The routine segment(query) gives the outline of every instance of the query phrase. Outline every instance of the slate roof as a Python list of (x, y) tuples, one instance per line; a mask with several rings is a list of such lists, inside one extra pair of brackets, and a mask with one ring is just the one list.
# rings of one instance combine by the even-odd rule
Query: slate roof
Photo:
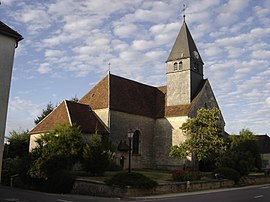
[(0, 22), (0, 33), (5, 35), (8, 36), (15, 38), (17, 42), (23, 39), (22, 35), (19, 34), (19, 33), (12, 29), (1, 21)]
[(192, 51), (196, 51), (199, 55), (199, 60), (202, 61), (202, 59), (199, 53), (194, 41), (188, 28), (185, 21), (183, 21), (183, 24), (177, 37), (173, 46), (166, 62), (171, 61), (178, 60), (182, 58), (189, 58), (194, 56)]
[(56, 126), (60, 124), (78, 125), (83, 133), (95, 133), (96, 131), (102, 134), (108, 134), (108, 132), (106, 128), (103, 124), (98, 118), (88, 105), (86, 105), (70, 101), (65, 100), (57, 107), (47, 116), (30, 131), (29, 134), (37, 134), (42, 133), (49, 132), (53, 131)]
[(262, 154), (269, 153), (270, 153), (270, 137), (267, 135), (257, 135), (256, 138), (257, 136), (257, 140), (259, 145), (260, 151)]

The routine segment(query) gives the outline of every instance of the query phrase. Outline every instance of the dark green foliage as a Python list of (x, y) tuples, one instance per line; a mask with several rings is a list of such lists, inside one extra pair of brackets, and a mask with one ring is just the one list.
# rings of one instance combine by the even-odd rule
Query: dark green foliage
[(223, 167), (219, 168), (213, 171), (214, 177), (217, 178), (221, 178), (233, 180), (234, 180), (236, 184), (237, 183), (239, 182), (240, 176), (239, 172), (231, 168), (226, 167)]
[(50, 102), (51, 103), (47, 104), (46, 108), (42, 110), (42, 112), (40, 116), (37, 116), (37, 117), (34, 121), (35, 124), (37, 124), (41, 121), (50, 113), (54, 110), (54, 107), (52, 103)]
[(23, 164), (23, 162), (22, 160), (18, 158), (13, 158), (15, 159), (7, 159), (3, 160), (2, 171), (2, 176), (1, 183), (4, 185), (10, 185), (10, 177), (13, 175), (19, 174), (20, 172), (20, 168)]
[(180, 127), (187, 136), (187, 140), (183, 143), (179, 145), (174, 145), (170, 151), (170, 155), (174, 157), (186, 158), (187, 156), (192, 155), (196, 160), (200, 161), (215, 157), (217, 158), (221, 152), (225, 150), (225, 147), (222, 135), (222, 131), (220, 125), (221, 120), (220, 119), (221, 115), (219, 109), (215, 108), (211, 109), (206, 109), (202, 108), (197, 111), (197, 117), (188, 119), (186, 123), (185, 123)]
[(15, 158), (17, 157), (21, 158), (27, 156), (29, 152), (28, 153), (29, 147), (29, 142), (30, 138), (28, 132), (28, 131), (17, 132), (13, 130), (13, 131), (10, 132), (10, 137), (8, 141), (9, 144), (5, 144), (4, 152), (3, 156), (4, 160), (6, 158)]
[(42, 189), (44, 191), (52, 193), (64, 193), (62, 194), (70, 193), (70, 192), (72, 189), (75, 179), (75, 178), (69, 171), (63, 170), (58, 170), (45, 181), (44, 182)]
[(172, 177), (174, 181), (179, 181), (177, 182), (185, 181), (189, 181), (200, 180), (200, 179), (202, 176), (200, 172), (192, 171), (186, 171), (180, 169), (172, 171)]
[(153, 188), (157, 186), (157, 182), (156, 182), (145, 176), (139, 173), (131, 172), (133, 173), (121, 172), (123, 173), (119, 173), (114, 176), (109, 180), (106, 183), (109, 185), (117, 185), (123, 188), (123, 187), (130, 186), (133, 188), (142, 188), (149, 189)]
[(68, 170), (72, 168), (72, 166), (82, 158), (81, 153), (82, 155), (84, 143), (82, 138), (81, 133), (79, 128), (74, 126), (61, 125), (56, 127), (54, 131), (50, 133), (44, 135), (37, 140), (38, 146), (32, 151), (31, 155), (33, 160), (33, 164), (29, 172), (33, 178), (39, 178), (48, 179), (52, 175), (59, 170), (67, 169)]
[(228, 145), (228, 149), (226, 153), (220, 158), (218, 163), (219, 167), (229, 167), (234, 169), (238, 171), (242, 176), (247, 175), (250, 171), (255, 170), (259, 170), (261, 167), (261, 158), (258, 144), (256, 138), (256, 137), (252, 132), (247, 129), (243, 129), (240, 131), (240, 135), (231, 135), (229, 138)]
[(106, 138), (101, 136), (97, 134), (93, 134), (92, 136), (89, 144), (85, 146), (83, 154), (83, 161), (82, 165), (84, 170), (95, 176), (100, 176), (104, 174), (104, 173), (108, 168), (109, 167), (112, 155), (113, 152), (112, 152), (110, 144)]

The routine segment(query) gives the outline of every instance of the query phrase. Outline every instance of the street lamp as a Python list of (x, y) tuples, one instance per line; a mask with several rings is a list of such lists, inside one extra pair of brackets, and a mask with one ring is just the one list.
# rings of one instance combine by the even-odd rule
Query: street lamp
[(132, 129), (129, 129), (128, 132), (129, 146), (129, 162), (128, 173), (131, 173), (131, 143), (133, 136), (134, 133), (133, 133)]

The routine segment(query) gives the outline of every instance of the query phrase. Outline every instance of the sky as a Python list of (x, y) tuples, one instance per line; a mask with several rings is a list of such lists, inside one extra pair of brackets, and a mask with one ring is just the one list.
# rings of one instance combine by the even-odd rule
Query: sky
[(270, 134), (270, 4), (270, 0), (149, 0), (18, 0), (1, 0), (0, 11), (0, 20), (20, 33), (24, 37), (16, 51), (13, 69), (6, 130), (6, 136), (13, 130), (18, 131), (29, 130), (34, 127), (34, 120), (48, 104), (59, 105), (64, 99), (80, 98), (108, 73), (109, 65), (111, 73), (123, 77), (154, 86), (166, 85), (166, 75), (165, 62), (183, 22), (183, 9), (185, 4), (186, 21), (204, 63), (204, 78), (208, 78), (212, 87), (226, 123), (225, 129), (230, 134), (239, 134), (240, 129), (247, 128), (256, 134)]

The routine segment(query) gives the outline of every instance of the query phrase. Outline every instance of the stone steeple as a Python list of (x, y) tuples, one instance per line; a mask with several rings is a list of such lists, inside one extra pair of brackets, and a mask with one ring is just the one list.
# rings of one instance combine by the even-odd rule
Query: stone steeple
[(184, 19), (182, 26), (173, 46), (166, 62), (167, 80), (167, 106), (173, 106), (186, 104), (190, 104), (192, 100), (195, 96), (198, 90), (200, 84), (203, 79), (203, 62), (193, 39)]

